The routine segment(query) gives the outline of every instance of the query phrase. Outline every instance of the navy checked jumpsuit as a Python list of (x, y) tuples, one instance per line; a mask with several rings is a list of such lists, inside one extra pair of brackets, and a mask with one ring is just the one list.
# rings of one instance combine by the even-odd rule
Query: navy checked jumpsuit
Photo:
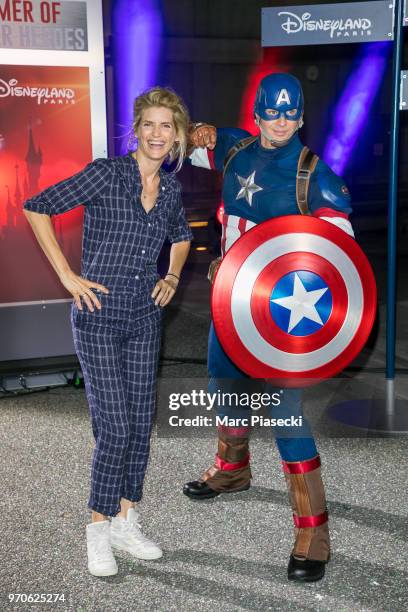
[(85, 304), (82, 312), (72, 303), (71, 318), (75, 348), (82, 368), (95, 443), (92, 463), (89, 508), (108, 516), (115, 516), (120, 510), (120, 497), (136, 502), (141, 499), (145, 472), (149, 455), (150, 437), (155, 406), (155, 383), (160, 344), (162, 307), (154, 305), (151, 293), (158, 279), (157, 260), (166, 237), (173, 243), (192, 240), (192, 234), (186, 220), (181, 200), (181, 186), (173, 174), (160, 169), (159, 195), (155, 207), (147, 214), (140, 201), (142, 185), (137, 161), (129, 154), (111, 159), (96, 159), (79, 173), (45, 190), (23, 204), (26, 210), (51, 215), (61, 214), (81, 204), (85, 205), (81, 271), (81, 277), (100, 283), (109, 289), (109, 294), (97, 292), (102, 308), (91, 312)]

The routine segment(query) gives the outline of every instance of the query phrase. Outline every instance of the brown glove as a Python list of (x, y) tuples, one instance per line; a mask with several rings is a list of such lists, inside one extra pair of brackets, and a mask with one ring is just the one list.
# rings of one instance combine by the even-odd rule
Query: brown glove
[(216, 144), (217, 134), (216, 127), (205, 123), (194, 123), (196, 124), (191, 124), (188, 136), (188, 140), (190, 147), (195, 148), (202, 148), (206, 147), (210, 149), (214, 149)]
[(210, 263), (210, 264), (207, 277), (211, 284), (213, 284), (217, 272), (219, 267), (220, 267), (222, 261), (222, 257), (218, 257)]

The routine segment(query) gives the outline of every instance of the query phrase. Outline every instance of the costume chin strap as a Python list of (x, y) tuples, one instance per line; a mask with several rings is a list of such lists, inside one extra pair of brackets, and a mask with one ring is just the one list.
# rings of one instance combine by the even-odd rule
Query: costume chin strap
[(266, 133), (260, 124), (260, 123), (259, 119), (255, 119), (255, 123), (259, 128), (261, 133), (265, 138), (269, 142), (275, 147), (280, 148), (285, 147), (292, 139), (296, 133), (304, 124), (303, 117), (301, 117), (298, 122), (297, 128), (290, 138), (284, 141), (276, 141), (266, 134)]

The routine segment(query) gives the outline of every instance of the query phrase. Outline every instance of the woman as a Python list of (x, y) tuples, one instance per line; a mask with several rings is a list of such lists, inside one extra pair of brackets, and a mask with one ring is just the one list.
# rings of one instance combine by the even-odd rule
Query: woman
[[(48, 188), (24, 204), (25, 214), (41, 246), (64, 286), (73, 296), (71, 316), (75, 348), (82, 367), (95, 442), (92, 465), (89, 507), (92, 511), (92, 523), (87, 526), (88, 570), (95, 576), (115, 575), (118, 570), (111, 548), (124, 550), (141, 559), (155, 559), (162, 555), (161, 549), (141, 533), (135, 504), (141, 499), (154, 410), (156, 373), (159, 351), (162, 308), (168, 304), (174, 295), (189, 249), (192, 236), (181, 202), (181, 186), (173, 174), (162, 170), (162, 162), (177, 160), (176, 170), (180, 169), (185, 155), (189, 117), (182, 101), (172, 90), (156, 87), (135, 98), (133, 127), (138, 143), (136, 152), (112, 159), (97, 159), (76, 175)], [(57, 242), (50, 217), (81, 205), (85, 205), (81, 277), (72, 271)], [(156, 263), (166, 236), (172, 243), (168, 273), (162, 280), (158, 277)]]

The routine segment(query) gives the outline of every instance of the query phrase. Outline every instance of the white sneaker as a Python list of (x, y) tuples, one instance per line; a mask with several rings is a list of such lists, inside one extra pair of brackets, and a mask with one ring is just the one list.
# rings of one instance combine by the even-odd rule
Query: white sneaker
[(110, 522), (107, 520), (93, 523), (86, 525), (88, 560), (88, 569), (91, 574), (95, 576), (109, 576), (117, 574), (118, 570), (117, 564), (112, 552), (110, 540)]
[(129, 508), (127, 514), (127, 519), (117, 516), (112, 518), (111, 527), (111, 544), (114, 549), (126, 551), (139, 559), (150, 560), (162, 557), (162, 551), (160, 547), (142, 534), (141, 530), (141, 526), (139, 522), (139, 515), (133, 508)]

